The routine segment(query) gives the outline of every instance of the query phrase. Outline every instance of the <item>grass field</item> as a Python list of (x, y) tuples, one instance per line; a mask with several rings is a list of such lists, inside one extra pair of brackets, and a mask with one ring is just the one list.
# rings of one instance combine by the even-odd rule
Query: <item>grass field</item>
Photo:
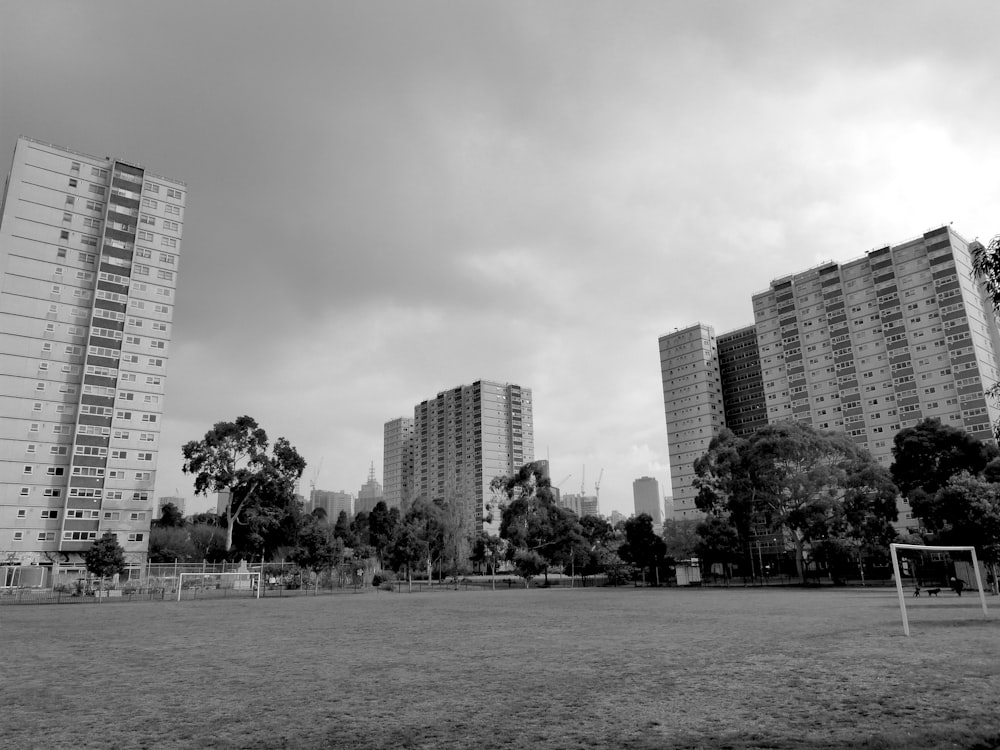
[(599, 589), (365, 594), (279, 599), (8, 607), (1, 611), (0, 747), (19, 748), (525, 748), (730, 749), (861, 748), (992, 748), (1000, 745), (1000, 602), (992, 598), (990, 617), (984, 621), (977, 597), (909, 600), (912, 638), (903, 637), (895, 591), (631, 589)]

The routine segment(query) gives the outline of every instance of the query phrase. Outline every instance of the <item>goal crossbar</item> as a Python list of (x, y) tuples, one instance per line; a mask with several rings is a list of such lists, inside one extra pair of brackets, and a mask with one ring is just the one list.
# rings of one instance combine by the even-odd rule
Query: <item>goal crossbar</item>
[(971, 546), (933, 546), (891, 543), (890, 549), (904, 632), (906, 636), (910, 635), (906, 604), (906, 598), (903, 591), (902, 580), (897, 552), (899, 550), (966, 552), (971, 553), (973, 571), (984, 617), (988, 617), (987, 606), (976, 554), (975, 548)]

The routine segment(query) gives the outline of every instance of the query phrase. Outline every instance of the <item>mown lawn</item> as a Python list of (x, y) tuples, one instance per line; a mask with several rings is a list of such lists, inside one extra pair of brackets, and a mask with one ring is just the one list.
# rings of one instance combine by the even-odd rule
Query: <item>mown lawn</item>
[(910, 600), (912, 637), (903, 637), (895, 591), (617, 589), (389, 593), (276, 599), (5, 607), (0, 612), (3, 649), (0, 686), (0, 747), (21, 748), (527, 748), (730, 749), (861, 748), (994, 748), (1000, 743), (1000, 600), (992, 598), (990, 618), (984, 620), (976, 597)]

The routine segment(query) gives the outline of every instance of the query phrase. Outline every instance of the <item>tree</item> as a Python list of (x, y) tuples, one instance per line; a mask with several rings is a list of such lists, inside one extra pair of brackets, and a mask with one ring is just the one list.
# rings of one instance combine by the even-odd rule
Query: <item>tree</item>
[(514, 569), (518, 576), (523, 578), (525, 583), (525, 588), (528, 588), (530, 581), (540, 573), (547, 571), (548, 565), (547, 561), (535, 550), (531, 549), (518, 549), (513, 556)]
[(371, 543), (375, 550), (380, 569), (385, 565), (387, 554), (400, 521), (399, 509), (394, 507), (390, 510), (384, 501), (379, 501), (368, 516), (368, 530)]
[(315, 586), (318, 590), (320, 572), (331, 568), (343, 558), (344, 546), (342, 541), (334, 536), (332, 527), (310, 515), (299, 533), (298, 545), (290, 556), (292, 561), (300, 567), (311, 571), (316, 575)]
[(696, 548), (700, 541), (698, 529), (700, 522), (692, 519), (686, 520), (668, 520), (663, 523), (663, 537), (666, 547), (667, 556), (676, 560), (687, 559), (697, 555)]
[(662, 538), (656, 535), (653, 529), (652, 519), (650, 515), (644, 513), (625, 520), (625, 542), (618, 548), (618, 554), (623, 560), (632, 564), (640, 570), (645, 583), (645, 571), (649, 569), (656, 572), (657, 583), (659, 579), (659, 569), (665, 558), (666, 548)]
[(937, 541), (942, 544), (975, 546), (985, 561), (993, 565), (1000, 564), (1000, 485), (988, 482), (964, 472), (956, 476), (933, 496), (927, 496), (912, 510), (920, 516), (928, 530), (937, 535)]
[(700, 509), (715, 515), (726, 515), (743, 539), (749, 539), (751, 530), (780, 534), (789, 548), (794, 549), (797, 572), (805, 581), (805, 555), (813, 542), (845, 535), (847, 528), (845, 498), (848, 488), (857, 485), (858, 491), (853, 495), (854, 511), (866, 517), (891, 521), (896, 517), (895, 504), (890, 509), (884, 501), (885, 483), (892, 484), (883, 473), (879, 481), (879, 491), (873, 491), (867, 484), (879, 471), (873, 459), (845, 434), (821, 433), (802, 423), (789, 421), (766, 426), (747, 438), (738, 438), (726, 429), (712, 441), (707, 453), (695, 463), (697, 495), (696, 503)]
[(175, 526), (169, 526), (165, 527), (158, 525), (151, 527), (148, 552), (150, 562), (161, 563), (190, 560), (194, 556), (195, 551), (190, 539), (188, 529)]
[(471, 559), (476, 563), (485, 563), (491, 574), (491, 587), (495, 591), (496, 572), (506, 552), (507, 546), (506, 540), (497, 535), (482, 531), (478, 535), (472, 551)]
[(226, 558), (226, 532), (224, 528), (214, 523), (207, 522), (189, 524), (186, 529), (192, 552), (189, 560), (204, 560), (210, 562), (223, 562)]
[(342, 539), (347, 547), (353, 547), (355, 543), (351, 527), (350, 518), (345, 510), (341, 510), (336, 520), (334, 527), (334, 533), (337, 538)]
[(161, 528), (178, 528), (184, 526), (185, 520), (180, 510), (174, 503), (169, 502), (164, 504), (161, 510), (161, 517), (154, 523)]
[(226, 529), (226, 552), (232, 549), (235, 523), (247, 523), (246, 518), (288, 501), (294, 495), (294, 482), (300, 478), (305, 467), (305, 461), (285, 438), (278, 438), (269, 454), (267, 433), (250, 416), (242, 416), (233, 422), (219, 422), (199, 441), (190, 441), (181, 448), (184, 458), (183, 471), (194, 475), (195, 492), (199, 494), (226, 491), (230, 493), (225, 509)]
[(895, 435), (893, 443), (893, 463), (890, 468), (892, 479), (903, 495), (909, 497), (912, 492), (918, 489), (928, 494), (933, 494), (946, 485), (950, 478), (964, 471), (974, 475), (982, 473), (990, 462), (1000, 455), (995, 446), (981, 441), (960, 429), (943, 424), (937, 418), (927, 418), (912, 427), (901, 430)]
[(699, 539), (693, 551), (699, 559), (707, 563), (710, 567), (716, 564), (722, 565), (727, 580), (731, 577), (731, 566), (739, 562), (743, 556), (743, 547), (738, 530), (726, 518), (710, 515), (705, 520), (698, 522), (696, 528)]
[(117, 538), (113, 532), (108, 531), (87, 550), (84, 556), (87, 571), (101, 579), (102, 587), (105, 578), (119, 574), (126, 569), (124, 552), (118, 542)]

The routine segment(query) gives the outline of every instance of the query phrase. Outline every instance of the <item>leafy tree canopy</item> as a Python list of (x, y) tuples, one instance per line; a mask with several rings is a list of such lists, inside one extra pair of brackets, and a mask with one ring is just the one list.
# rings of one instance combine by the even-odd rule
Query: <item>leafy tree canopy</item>
[(1000, 453), (992, 444), (982, 442), (960, 429), (943, 424), (937, 418), (927, 418), (914, 426), (899, 431), (894, 438), (893, 451), (894, 461), (889, 470), (897, 487), (906, 497), (917, 488), (928, 494), (935, 493), (947, 484), (950, 478), (964, 471), (974, 475), (980, 474)]
[(885, 530), (896, 517), (895, 504), (886, 501), (894, 493), (889, 475), (867, 453), (856, 446), (846, 434), (821, 433), (800, 422), (787, 421), (766, 426), (747, 438), (738, 438), (726, 429), (712, 441), (707, 453), (695, 463), (698, 508), (712, 514), (727, 517), (743, 538), (749, 539), (751, 530), (778, 532), (795, 551), (798, 571), (804, 576), (805, 551), (812, 542), (836, 536), (863, 535), (874, 529)]
[(103, 578), (112, 576), (125, 571), (125, 559), (124, 552), (118, 542), (117, 538), (113, 532), (108, 531), (100, 538), (94, 542), (84, 555), (85, 564), (88, 571), (94, 575)]
[(305, 461), (285, 438), (278, 438), (270, 451), (267, 433), (250, 416), (242, 416), (231, 422), (217, 422), (202, 440), (189, 442), (182, 447), (184, 460), (183, 471), (194, 475), (195, 492), (199, 494), (226, 491), (230, 493), (225, 512), (227, 527), (226, 550), (232, 549), (234, 525), (256, 515), (272, 516), (265, 525), (271, 523), (279, 507), (287, 507), (294, 496), (294, 482), (300, 478), (305, 467)]

